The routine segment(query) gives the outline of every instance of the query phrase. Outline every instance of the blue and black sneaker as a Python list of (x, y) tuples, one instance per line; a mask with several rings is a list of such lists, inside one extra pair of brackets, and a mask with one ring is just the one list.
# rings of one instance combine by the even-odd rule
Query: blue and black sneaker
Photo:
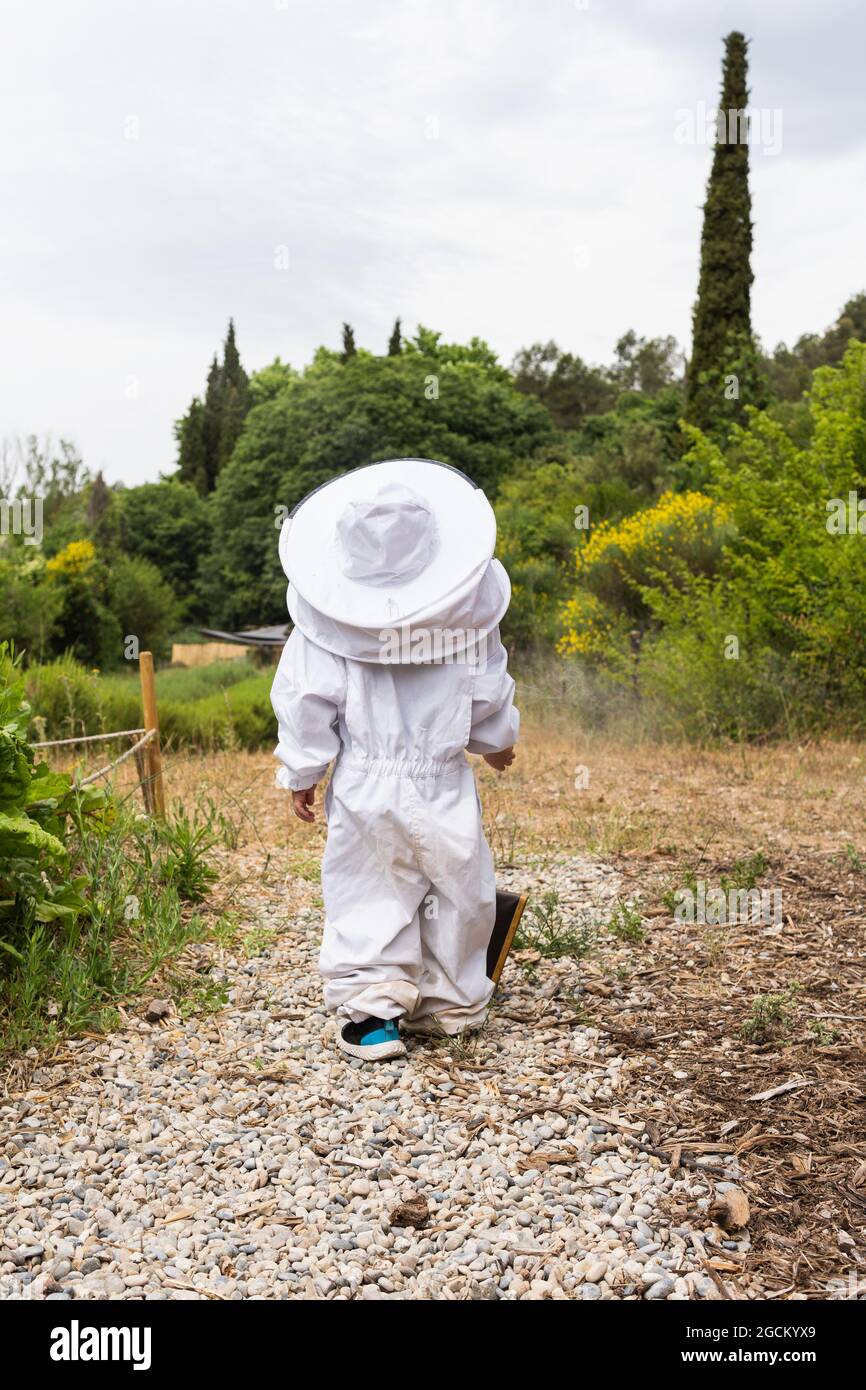
[(386, 1060), (406, 1056), (407, 1049), (401, 1038), (396, 1020), (368, 1017), (359, 1022), (347, 1022), (337, 1030), (337, 1045), (346, 1053), (354, 1058), (366, 1061)]

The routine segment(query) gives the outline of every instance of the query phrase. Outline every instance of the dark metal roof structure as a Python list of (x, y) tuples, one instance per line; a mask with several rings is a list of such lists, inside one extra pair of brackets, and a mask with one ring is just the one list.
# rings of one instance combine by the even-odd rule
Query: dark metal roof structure
[(235, 632), (231, 632), (202, 628), (196, 629), (200, 634), (210, 639), (243, 645), (267, 647), (284, 645), (291, 630), (291, 623), (276, 624)]

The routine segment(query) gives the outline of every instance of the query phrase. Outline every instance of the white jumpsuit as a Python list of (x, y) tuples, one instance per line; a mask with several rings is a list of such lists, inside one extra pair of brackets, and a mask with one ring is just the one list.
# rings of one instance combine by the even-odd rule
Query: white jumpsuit
[(466, 750), (481, 754), (501, 751), (517, 741), (519, 721), (498, 628), (487, 635), (485, 663), (381, 664), (336, 655), (315, 644), (296, 627), (288, 640), (273, 684), (272, 701), (279, 725), (279, 784), (294, 791), (316, 785), (336, 759), (325, 800), (328, 833), (322, 873), (325, 925), (320, 960), (328, 1007), (355, 1021), (371, 1016), (439, 1026), (450, 1034), (481, 1023), (493, 988), (484, 968), (495, 911), (494, 869), (481, 824), (481, 807)]

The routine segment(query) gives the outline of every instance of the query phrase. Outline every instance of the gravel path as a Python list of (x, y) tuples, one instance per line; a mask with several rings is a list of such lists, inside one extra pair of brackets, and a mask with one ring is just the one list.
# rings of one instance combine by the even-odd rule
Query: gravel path
[[(74, 1041), (63, 1059), (33, 1072), (26, 1095), (0, 1104), (0, 1297), (67, 1299), (405, 1298), (410, 1299), (679, 1299), (720, 1297), (683, 1210), (703, 1229), (710, 1192), (701, 1173), (678, 1171), (634, 1145), (643, 1127), (628, 1120), (630, 1065), (594, 1028), (573, 1024), (581, 968), (572, 959), (509, 962), (490, 1020), (474, 1046), (412, 1041), (409, 1060), (367, 1067), (342, 1059), (329, 1041), (316, 966), (318, 906), (309, 904), (287, 923), (284, 893), (271, 886), (244, 908), (267, 948), (252, 959), (198, 946), (202, 978), (228, 990), (228, 1003), (216, 1013), (183, 1020), (173, 1013), (158, 1023), (132, 1016), (109, 1038)], [(569, 912), (592, 914), (615, 899), (620, 888), (613, 869), (581, 858), (541, 870), (500, 873), (501, 883), (557, 890)]]

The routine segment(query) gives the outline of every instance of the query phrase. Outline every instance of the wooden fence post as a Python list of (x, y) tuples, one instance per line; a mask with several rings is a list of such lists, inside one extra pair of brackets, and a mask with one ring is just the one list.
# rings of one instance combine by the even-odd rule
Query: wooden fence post
[(145, 764), (151, 791), (151, 800), (154, 814), (161, 819), (165, 819), (165, 803), (160, 744), (159, 739), (159, 727), (152, 652), (141, 651), (139, 660), (145, 731), (156, 730), (153, 737), (145, 746)]

